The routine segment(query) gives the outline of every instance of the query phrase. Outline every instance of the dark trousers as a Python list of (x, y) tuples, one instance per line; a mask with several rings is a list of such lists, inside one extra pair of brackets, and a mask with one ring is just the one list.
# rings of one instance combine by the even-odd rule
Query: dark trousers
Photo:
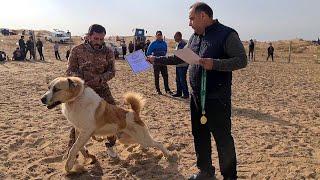
[(231, 134), (231, 98), (226, 100), (216, 99), (211, 99), (206, 101), (206, 111), (207, 123), (203, 125), (199, 122), (202, 115), (199, 97), (196, 101), (193, 94), (192, 96), (190, 108), (191, 108), (192, 133), (194, 137), (194, 142), (197, 159), (197, 167), (201, 170), (209, 172), (213, 172), (214, 168), (212, 165), (211, 153), (212, 155), (211, 146), (211, 135), (213, 136), (216, 143), (219, 160), (220, 170), (222, 175), (226, 178), (236, 178), (237, 176), (236, 164), (237, 164), (234, 142), (233, 138)]
[(267, 58), (267, 62), (270, 56), (271, 58), (273, 63), (274, 60), (273, 53), (269, 53)]
[(30, 49), (27, 49), (25, 55), (26, 57), (28, 52), (29, 52), (30, 56), (29, 60), (30, 59), (35, 59), (35, 57), (34, 50)]
[(154, 68), (154, 72), (155, 86), (157, 91), (158, 91), (159, 93), (160, 89), (159, 81), (160, 71), (163, 78), (165, 90), (166, 92), (171, 90), (170, 89), (168, 83), (168, 73), (167, 66), (161, 65), (154, 65), (153, 68)]
[(249, 60), (252, 60), (253, 62), (253, 56), (254, 50), (253, 49), (249, 49), (249, 53), (248, 56)]
[(22, 55), (23, 59), (26, 59), (26, 52), (25, 48), (21, 48), (20, 46), (20, 51)]
[(123, 59), (125, 59), (125, 57), (127, 50), (126, 48), (122, 48), (123, 55)]
[(42, 48), (37, 48), (38, 52), (39, 52), (40, 60), (44, 60), (43, 51), (42, 53)]
[(55, 56), (58, 61), (58, 59), (61, 60), (60, 56), (58, 51), (55, 51)]
[(176, 79), (177, 91), (176, 93), (180, 95), (183, 93), (184, 96), (189, 96), (189, 94), (187, 82), (186, 78), (188, 67), (188, 66), (184, 67), (176, 67)]

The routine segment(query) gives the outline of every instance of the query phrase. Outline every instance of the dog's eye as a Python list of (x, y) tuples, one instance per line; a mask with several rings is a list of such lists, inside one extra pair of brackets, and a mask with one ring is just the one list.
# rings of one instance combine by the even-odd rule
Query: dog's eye
[(53, 93), (55, 93), (61, 90), (62, 89), (59, 89), (55, 87), (53, 89)]

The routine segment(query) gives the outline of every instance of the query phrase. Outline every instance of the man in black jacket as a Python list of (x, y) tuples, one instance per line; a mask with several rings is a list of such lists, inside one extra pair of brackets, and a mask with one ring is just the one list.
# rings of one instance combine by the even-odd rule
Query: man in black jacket
[(134, 50), (134, 45), (132, 41), (131, 40), (128, 47), (129, 53), (132, 53)]
[(40, 59), (41, 60), (45, 61), (43, 60), (45, 60), (43, 54), (42, 50), (43, 46), (43, 44), (41, 40), (40, 39), (39, 37), (36, 43), (36, 46), (39, 53)]
[(273, 63), (274, 61), (274, 46), (273, 48), (272, 43), (269, 43), (269, 46), (267, 50), (268, 54), (266, 62), (267, 60), (268, 62), (269, 57), (271, 57)]
[(254, 61), (254, 47), (255, 45), (253, 40), (251, 39), (250, 38), (249, 45), (249, 52), (248, 56), (249, 60)]
[[(195, 30), (188, 43), (188, 46), (192, 51), (200, 56), (199, 64), (192, 64), (189, 71), (190, 83), (192, 89), (190, 105), (191, 113), (192, 133), (194, 137), (194, 142), (197, 159), (197, 166), (200, 170), (199, 173), (193, 175), (188, 179), (214, 179), (215, 173), (215, 169), (212, 164), (211, 155), (211, 133), (216, 141), (220, 168), (221, 173), (225, 179), (237, 179), (236, 163), (237, 165), (234, 141), (231, 132), (231, 95), (232, 71), (243, 68), (247, 65), (247, 58), (245, 50), (236, 31), (228, 27), (223, 25), (213, 18), (213, 11), (206, 3), (197, 2), (190, 7), (189, 16), (189, 25)], [(148, 60), (156, 64), (178, 64), (184, 62), (176, 56), (162, 57), (148, 56)], [(207, 122), (200, 120), (204, 111)], [(201, 105), (202, 99), (205, 99), (205, 105)], [(200, 88), (205, 86), (200, 84), (206, 84), (206, 88)], [(204, 76), (207, 81), (202, 81)]]
[(23, 57), (24, 60), (26, 56), (26, 51), (25, 53), (26, 49), (26, 45), (24, 40), (24, 36), (20, 36), (22, 37), (19, 39), (19, 47)]
[(35, 59), (34, 44), (32, 36), (30, 36), (28, 41), (26, 43), (26, 56), (29, 50), (30, 53), (30, 58), (28, 59)]

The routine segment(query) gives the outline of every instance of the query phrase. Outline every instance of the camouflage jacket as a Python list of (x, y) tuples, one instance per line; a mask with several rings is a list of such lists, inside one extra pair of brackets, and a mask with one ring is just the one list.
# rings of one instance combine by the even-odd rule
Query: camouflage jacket
[(67, 76), (76, 76), (82, 78), (85, 82), (85, 84), (94, 89), (98, 89), (103, 88), (109, 89), (107, 82), (112, 79), (115, 75), (115, 64), (113, 52), (111, 49), (105, 46), (98, 50), (93, 49), (88, 43), (84, 44), (81, 44), (73, 48), (70, 55), (68, 62), (68, 67), (66, 72)]

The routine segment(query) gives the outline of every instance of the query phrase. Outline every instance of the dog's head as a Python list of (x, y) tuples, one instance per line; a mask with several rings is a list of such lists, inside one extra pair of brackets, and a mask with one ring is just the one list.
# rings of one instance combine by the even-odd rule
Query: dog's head
[(51, 109), (62, 103), (64, 103), (72, 101), (83, 91), (84, 85), (84, 81), (77, 77), (58, 77), (49, 83), (48, 90), (42, 97), (41, 99), (42, 103), (46, 105), (48, 109)]

